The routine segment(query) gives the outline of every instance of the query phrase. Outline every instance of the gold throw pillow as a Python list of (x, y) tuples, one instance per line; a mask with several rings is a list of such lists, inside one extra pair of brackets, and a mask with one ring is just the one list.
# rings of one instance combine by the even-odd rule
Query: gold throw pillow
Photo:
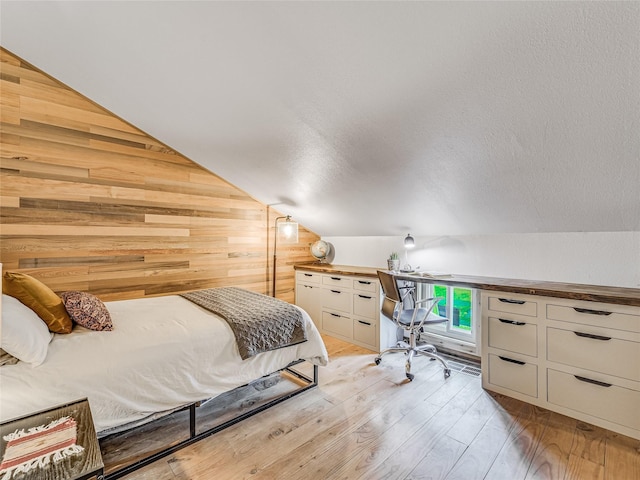
[(65, 308), (62, 300), (59, 296), (43, 283), (31, 276), (26, 274), (14, 272), (6, 272), (3, 277), (2, 288), (3, 293), (12, 296), (33, 310), (47, 325), (50, 331), (56, 333), (71, 333), (73, 324)]

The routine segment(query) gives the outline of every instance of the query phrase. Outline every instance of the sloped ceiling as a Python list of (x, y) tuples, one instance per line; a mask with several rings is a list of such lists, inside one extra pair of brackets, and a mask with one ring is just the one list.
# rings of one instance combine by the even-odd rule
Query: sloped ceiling
[(319, 235), (440, 235), (525, 232), (640, 231), (640, 2), (160, 2), (17, 2), (1, 0), (1, 45), (267, 204), (296, 219)]

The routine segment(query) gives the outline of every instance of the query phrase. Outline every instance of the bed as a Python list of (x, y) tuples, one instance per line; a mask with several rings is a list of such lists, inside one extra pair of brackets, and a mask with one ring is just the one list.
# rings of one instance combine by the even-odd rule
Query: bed
[[(206, 399), (210, 399), (303, 360), (314, 364), (312, 386), (317, 385), (317, 367), (327, 364), (327, 353), (319, 333), (307, 313), (294, 306), (301, 314), (306, 332), (306, 341), (242, 358), (231, 327), (223, 318), (179, 295), (161, 297), (105, 302), (113, 325), (113, 331), (94, 331), (76, 324), (70, 334), (50, 334), (45, 357), (41, 363), (20, 361), (12, 365), (3, 365), (0, 370), (0, 420), (4, 421), (84, 397), (88, 398), (97, 434), (102, 437), (136, 426), (178, 409), (193, 406)], [(28, 315), (14, 298), (3, 295), (3, 326), (7, 315)]]

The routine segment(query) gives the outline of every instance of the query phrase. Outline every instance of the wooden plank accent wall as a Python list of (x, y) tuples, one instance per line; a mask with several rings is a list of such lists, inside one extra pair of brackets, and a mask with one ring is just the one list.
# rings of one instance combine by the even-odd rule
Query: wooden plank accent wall
[[(92, 292), (104, 300), (126, 299), (174, 293), (210, 287), (234, 285), (270, 295), (273, 254), (274, 219), (281, 214), (254, 200), (250, 196), (5, 50), (0, 48), (0, 259), (4, 270), (19, 271), (35, 276), (56, 291), (77, 290)], [(319, 236), (300, 226), (299, 241), (296, 245), (278, 244), (277, 297), (290, 302), (294, 301), (294, 263), (313, 261), (308, 248)]]

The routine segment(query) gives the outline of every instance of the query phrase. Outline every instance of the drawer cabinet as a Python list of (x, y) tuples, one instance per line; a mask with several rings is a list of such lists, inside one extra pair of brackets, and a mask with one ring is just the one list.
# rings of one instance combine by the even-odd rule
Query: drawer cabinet
[(351, 318), (344, 315), (332, 312), (324, 311), (322, 313), (322, 330), (328, 333), (336, 334), (339, 336), (351, 338), (353, 335), (353, 323)]
[(618, 386), (614, 384), (592, 379), (588, 377), (573, 375), (560, 371), (548, 369), (548, 381), (549, 403), (556, 405), (622, 426), (629, 427), (636, 430), (640, 430), (640, 416), (637, 409), (640, 404), (640, 391)]
[(354, 315), (361, 316), (370, 319), (375, 319), (379, 315), (380, 307), (378, 296), (370, 293), (366, 294), (356, 292), (353, 295), (353, 311)]
[(396, 325), (380, 315), (381, 299), (378, 277), (351, 276), (300, 270), (296, 271), (296, 303), (310, 314), (321, 332), (375, 351), (380, 351), (396, 343)]
[(484, 291), (482, 295), (482, 361), (483, 387), (632, 437), (640, 439), (640, 307), (538, 296)]
[(356, 319), (353, 323), (353, 334), (354, 340), (363, 344), (370, 345), (376, 345), (377, 330), (377, 326), (372, 320)]
[(515, 296), (512, 294), (503, 294), (501, 295), (488, 295), (487, 299), (488, 309), (494, 312), (502, 312), (533, 317), (537, 316), (537, 301), (527, 299), (522, 296)]
[(353, 289), (356, 291), (374, 293), (375, 295), (378, 291), (378, 279), (373, 280), (355, 279), (353, 281)]
[(537, 324), (504, 318), (496, 318), (489, 315), (487, 324), (488, 332), (488, 346), (510, 352), (515, 352), (534, 357), (537, 357)]
[(595, 306), (587, 305), (582, 302), (580, 306), (558, 305), (554, 303), (546, 305), (547, 314), (547, 318), (551, 320), (557, 320), (575, 323), (582, 325), (587, 325), (632, 332), (640, 332), (640, 314), (616, 311), (616, 307), (611, 305), (596, 304)]
[(337, 310), (342, 312), (351, 313), (352, 309), (352, 294), (350, 290), (335, 288), (328, 288), (324, 287), (322, 290), (322, 307), (333, 310)]
[(489, 364), (489, 374), (488, 383), (518, 392), (531, 397), (537, 397), (537, 377), (537, 365), (505, 356), (489, 354), (488, 358)]

